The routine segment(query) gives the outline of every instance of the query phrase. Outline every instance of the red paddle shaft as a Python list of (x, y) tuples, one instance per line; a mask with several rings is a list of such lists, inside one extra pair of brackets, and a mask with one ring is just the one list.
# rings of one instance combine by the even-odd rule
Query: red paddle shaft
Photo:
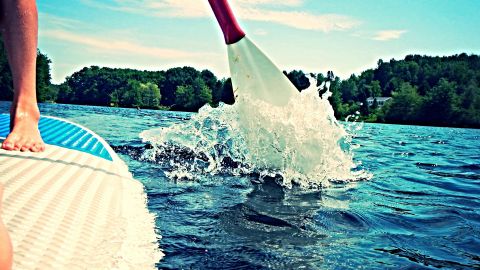
[(243, 38), (245, 34), (238, 24), (230, 7), (227, 0), (209, 0), (209, 3), (222, 30), (225, 40), (226, 44), (232, 44), (237, 42)]

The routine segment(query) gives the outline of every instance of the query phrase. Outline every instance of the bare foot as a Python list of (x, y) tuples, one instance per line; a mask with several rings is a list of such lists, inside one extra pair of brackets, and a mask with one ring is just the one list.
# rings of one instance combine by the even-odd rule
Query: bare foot
[(8, 232), (5, 227), (1, 218), (1, 205), (3, 192), (3, 188), (1, 184), (0, 185), (0, 270), (7, 270), (11, 269), (12, 263), (12, 247)]
[(44, 151), (45, 145), (38, 129), (38, 123), (40, 115), (37, 105), (32, 106), (24, 106), (18, 105), (11, 108), (11, 132), (2, 144), (2, 149), (13, 151), (24, 151), (39, 152)]

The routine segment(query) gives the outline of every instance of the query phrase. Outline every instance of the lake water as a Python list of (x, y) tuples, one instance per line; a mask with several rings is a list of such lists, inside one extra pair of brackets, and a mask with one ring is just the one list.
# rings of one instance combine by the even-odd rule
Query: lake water
[[(157, 265), (159, 269), (419, 269), (425, 268), (462, 269), (480, 268), (480, 130), (377, 124), (366, 124), (354, 135), (352, 143), (361, 146), (353, 151), (355, 164), (372, 176), (368, 179), (354, 182), (335, 182), (327, 188), (307, 190), (298, 187), (284, 188), (271, 179), (260, 180), (257, 174), (244, 174), (224, 173), (197, 175), (194, 180), (176, 180), (168, 177), (172, 164), (164, 161), (155, 163), (142, 160), (143, 144), (138, 136), (142, 131), (186, 123), (193, 115), (188, 113), (52, 104), (40, 104), (42, 114), (65, 118), (85, 126), (102, 136), (118, 151), (136, 178), (145, 185), (149, 200), (149, 209), (157, 215), (156, 226), (162, 237), (159, 244), (167, 256)], [(0, 113), (8, 111), (9, 102), (0, 102)], [(170, 158), (182, 159), (182, 153)]]

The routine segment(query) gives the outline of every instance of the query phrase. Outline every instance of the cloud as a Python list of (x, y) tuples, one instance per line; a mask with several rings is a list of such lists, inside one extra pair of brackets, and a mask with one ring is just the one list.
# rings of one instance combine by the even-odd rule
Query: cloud
[(280, 11), (266, 10), (254, 8), (244, 9), (240, 10), (241, 17), (247, 20), (271, 22), (295, 28), (300, 29), (307, 30), (324, 31), (322, 32), (338, 31), (350, 29), (360, 24), (361, 22), (350, 17), (336, 14), (315, 15), (307, 12), (287, 11)]
[(197, 57), (200, 56), (195, 53), (172, 49), (145, 46), (141, 44), (135, 43), (130, 41), (107, 38), (99, 38), (94, 36), (76, 33), (58, 29), (56, 30), (48, 30), (41, 32), (41, 37), (46, 37), (64, 42), (68, 42), (80, 45), (85, 48), (110, 54), (129, 54), (139, 56), (144, 56), (162, 59), (173, 59)]
[(82, 0), (83, 3), (94, 7), (129, 13), (145, 15), (145, 16), (164, 17), (195, 18), (202, 18), (210, 15), (208, 7), (207, 1), (189, 0), (111, 0), (107, 1), (91, 0)]
[(257, 30), (253, 31), (253, 34), (259, 36), (263, 36), (268, 34), (268, 32), (266, 30), (262, 29), (255, 29)]
[(275, 0), (237, 0), (237, 2), (243, 5), (271, 5), (282, 6), (297, 7), (302, 5), (304, 1), (302, 0), (285, 0), (281, 1)]
[[(304, 0), (286, 0), (282, 1), (272, 0), (238, 0), (233, 7), (236, 12), (242, 20), (269, 22), (299, 29), (319, 31), (327, 32), (332, 31), (339, 31), (353, 28), (359, 25), (360, 21), (348, 16), (337, 14), (315, 14), (305, 11), (292, 10), (294, 7), (301, 10)], [(201, 18), (213, 16), (211, 11), (210, 11), (206, 0), (117, 0), (102, 1), (96, 0), (82, 0), (83, 3), (95, 7), (148, 16), (175, 18)]]
[(406, 30), (384, 30), (382, 31), (378, 31), (373, 38), (375, 40), (382, 41), (386, 41), (390, 40), (399, 39), (403, 34), (407, 32)]
[(42, 27), (39, 32), (40, 37), (60, 41), (63, 43), (67, 42), (71, 44), (79, 45), (83, 48), (96, 52), (101, 52), (102, 54), (117, 55), (127, 55), (136, 57), (145, 56), (149, 58), (164, 59), (172, 60), (173, 59), (187, 59), (197, 57), (208, 57), (209, 53), (199, 53), (168, 48), (164, 48), (155, 46), (147, 46), (136, 40), (125, 39), (136, 35), (127, 29), (118, 30), (110, 29), (100, 29), (96, 26), (80, 21), (53, 15), (43, 12), (38, 14), (41, 18)]
[(42, 24), (41, 27), (52, 28), (66, 28), (71, 29), (76, 28), (83, 23), (77, 20), (61, 17), (49, 14), (50, 13), (39, 12), (40, 22)]

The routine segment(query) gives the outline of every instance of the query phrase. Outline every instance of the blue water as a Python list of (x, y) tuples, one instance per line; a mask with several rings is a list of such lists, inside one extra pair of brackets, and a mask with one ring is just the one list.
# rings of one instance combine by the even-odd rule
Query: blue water
[[(374, 175), (372, 179), (353, 183), (338, 183), (322, 190), (283, 189), (272, 180), (259, 181), (257, 176), (205, 175), (194, 181), (177, 181), (166, 178), (165, 172), (169, 170), (168, 163), (151, 163), (139, 160), (142, 145), (138, 135), (141, 131), (173, 125), (186, 121), (192, 116), (188, 113), (51, 104), (41, 104), (40, 108), (43, 114), (66, 118), (90, 128), (116, 147), (136, 178), (146, 185), (150, 209), (158, 215), (156, 225), (162, 238), (159, 244), (166, 254), (165, 258), (157, 265), (159, 269), (434, 269), (480, 269), (480, 130), (376, 124), (365, 124), (352, 142), (362, 146), (355, 150), (355, 162)], [(0, 112), (7, 112), (9, 103), (0, 101)]]

